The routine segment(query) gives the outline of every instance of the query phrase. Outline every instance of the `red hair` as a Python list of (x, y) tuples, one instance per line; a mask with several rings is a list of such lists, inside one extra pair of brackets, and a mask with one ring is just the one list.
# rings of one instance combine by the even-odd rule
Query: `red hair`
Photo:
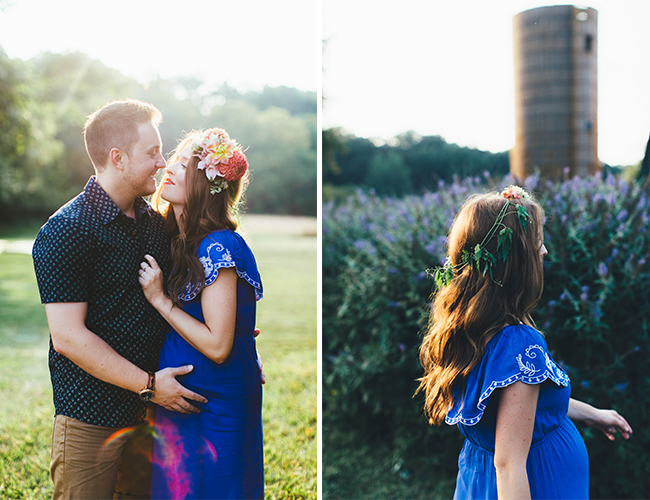
[[(497, 216), (506, 203), (524, 205), (529, 215), (528, 229), (523, 227), (514, 211), (504, 217), (502, 223), (512, 230), (512, 245), (505, 261), (498, 261), (494, 269), (494, 278), (479, 272), (472, 264), (462, 267), (447, 286), (438, 291), (432, 304), (428, 330), (420, 347), (420, 360), (424, 373), (417, 391), (425, 392), (425, 411), (431, 423), (440, 424), (454, 404), (454, 388), (463, 388), (466, 378), (482, 358), (488, 340), (506, 324), (524, 324), (535, 326), (530, 313), (541, 297), (543, 289), (543, 270), (540, 249), (542, 236), (543, 208), (533, 199), (506, 199), (499, 194), (475, 195), (467, 200), (455, 218), (449, 237), (449, 256), (454, 266), (460, 264), (464, 251), (472, 251), (477, 244), (481, 243), (494, 225)], [(492, 254), (496, 254), (496, 238), (492, 238), (485, 246)]]

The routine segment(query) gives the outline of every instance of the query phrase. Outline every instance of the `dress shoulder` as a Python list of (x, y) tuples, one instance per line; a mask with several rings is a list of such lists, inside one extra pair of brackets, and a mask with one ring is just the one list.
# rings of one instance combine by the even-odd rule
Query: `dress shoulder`
[[(233, 231), (225, 229), (212, 232), (203, 239), (197, 250), (197, 255), (204, 269), (205, 277), (205, 286), (211, 285), (217, 278), (220, 269), (234, 267), (239, 277), (246, 280), (255, 290), (256, 301), (263, 297), (263, 289), (260, 274), (252, 251), (242, 236)], [(198, 293), (198, 287), (188, 288), (182, 298), (186, 301), (192, 300)]]
[(479, 422), (487, 406), (490, 397), (494, 390), (506, 387), (518, 381), (528, 384), (539, 384), (549, 379), (559, 386), (567, 387), (569, 383), (568, 375), (551, 357), (545, 339), (538, 331), (525, 325), (506, 326), (489, 341), (481, 362), (472, 371), (466, 381), (463, 397), (457, 397), (453, 409), (449, 411), (445, 420), (450, 426), (459, 423), (466, 425), (474, 425)]

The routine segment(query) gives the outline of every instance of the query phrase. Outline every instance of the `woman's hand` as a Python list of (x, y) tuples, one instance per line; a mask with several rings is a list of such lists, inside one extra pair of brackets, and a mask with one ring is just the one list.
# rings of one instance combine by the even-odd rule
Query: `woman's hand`
[(570, 399), (569, 406), (568, 416), (575, 420), (579, 420), (590, 426), (603, 432), (609, 440), (614, 440), (616, 432), (620, 432), (623, 438), (627, 440), (633, 432), (627, 421), (619, 414), (614, 410), (606, 410), (596, 408), (588, 404), (574, 399)]
[(265, 374), (262, 360), (261, 356), (258, 351), (257, 354), (257, 361), (260, 371), (261, 383), (265, 385), (266, 380), (265, 379)]
[(147, 254), (145, 256), (146, 262), (141, 263), (141, 268), (139, 272), (139, 282), (143, 289), (146, 298), (159, 312), (168, 311), (174, 305), (171, 301), (165, 294), (163, 290), (163, 274), (155, 259), (151, 256)]
[(595, 409), (592, 417), (584, 420), (585, 424), (601, 431), (606, 435), (609, 440), (615, 440), (615, 435), (618, 429), (623, 438), (627, 440), (633, 432), (630, 426), (624, 417), (623, 417), (614, 410)]
[[(257, 362), (260, 370), (261, 382), (263, 385), (266, 382), (262, 359), (261, 356), (257, 350)], [(257, 329), (254, 329), (254, 338), (256, 338), (261, 332), (262, 331), (256, 328)]]

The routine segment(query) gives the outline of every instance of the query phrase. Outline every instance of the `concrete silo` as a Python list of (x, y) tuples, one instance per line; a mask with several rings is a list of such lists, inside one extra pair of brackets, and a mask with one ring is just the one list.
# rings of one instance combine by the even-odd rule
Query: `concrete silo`
[(581, 8), (568, 5), (534, 8), (517, 14), (513, 20), (514, 43), (515, 109), (515, 146), (510, 152), (511, 174), (522, 179), (538, 170), (545, 177), (558, 178), (565, 167), (569, 167), (572, 175), (585, 175), (595, 173), (600, 167), (597, 152), (597, 10), (590, 8)]

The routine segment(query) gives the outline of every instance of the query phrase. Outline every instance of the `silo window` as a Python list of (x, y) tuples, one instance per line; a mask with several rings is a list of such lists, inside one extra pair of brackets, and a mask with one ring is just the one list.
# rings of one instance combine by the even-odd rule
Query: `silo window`
[(586, 131), (590, 133), (593, 129), (593, 125), (591, 121), (587, 121), (586, 124)]
[(593, 44), (593, 37), (591, 34), (587, 34), (585, 37), (585, 51), (587, 52), (591, 52)]

